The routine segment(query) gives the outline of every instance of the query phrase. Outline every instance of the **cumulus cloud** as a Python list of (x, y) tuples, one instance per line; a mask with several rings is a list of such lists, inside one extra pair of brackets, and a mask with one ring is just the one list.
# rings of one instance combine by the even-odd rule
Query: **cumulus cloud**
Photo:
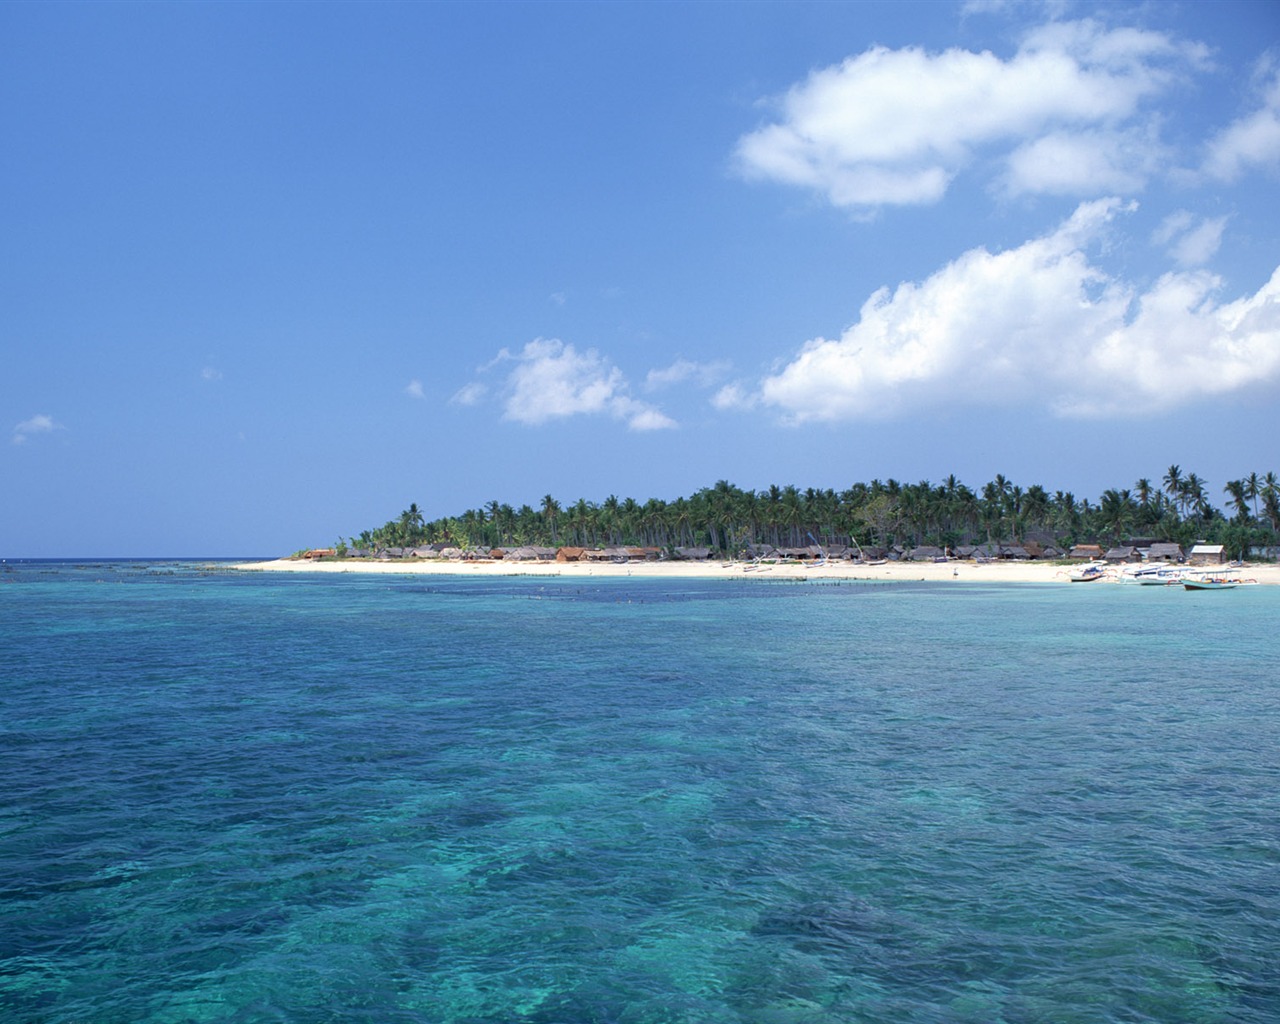
[[(632, 397), (622, 370), (607, 362), (594, 348), (579, 352), (575, 347), (560, 340), (539, 338), (527, 343), (518, 354), (505, 349), (480, 372), (487, 372), (499, 366), (508, 366), (502, 388), (503, 418), (527, 425), (537, 425), (578, 415), (605, 415), (626, 423), (630, 430), (643, 431), (672, 428), (677, 423), (655, 406)], [(476, 382), (462, 389), (453, 399), (460, 404), (476, 404), (488, 390)]]
[(1209, 178), (1230, 183), (1254, 167), (1280, 169), (1280, 72), (1272, 75), (1261, 90), (1261, 104), (1259, 108), (1233, 122), (1209, 142), (1203, 171)]
[(1138, 191), (1156, 168), (1159, 155), (1155, 118), (1146, 111), (1149, 102), (1167, 92), (1185, 71), (1206, 61), (1205, 47), (1181, 42), (1163, 33), (1134, 29), (1107, 29), (1092, 20), (1050, 23), (1031, 32), (1011, 59), (958, 49), (933, 54), (918, 48), (873, 48), (834, 67), (817, 70), (776, 102), (780, 118), (740, 139), (735, 156), (744, 175), (802, 186), (821, 193), (836, 206), (863, 211), (887, 204), (924, 204), (939, 201), (957, 174), (980, 156), (991, 156), (1004, 168), (1003, 185), (1014, 192), (1087, 195)]
[(1205, 270), (1170, 271), (1144, 290), (1104, 272), (1087, 254), (1113, 219), (1134, 206), (1113, 198), (1085, 203), (1055, 231), (1005, 252), (971, 249), (923, 281), (880, 289), (863, 304), (858, 320), (838, 338), (810, 340), (792, 360), (751, 389), (729, 387), (716, 395), (719, 408), (764, 405), (792, 423), (885, 417), (925, 405), (1035, 404), (1065, 416), (1100, 417), (1152, 414), (1198, 398), (1280, 379), (1280, 269), (1255, 295), (1220, 303), (1221, 279)]
[(412, 398), (420, 400), (425, 398), (425, 393), (421, 380), (415, 378), (411, 380), (404, 390), (405, 394)]
[(26, 444), (31, 438), (63, 429), (62, 425), (58, 423), (50, 416), (46, 414), (37, 414), (15, 425), (12, 436), (12, 443), (16, 445)]

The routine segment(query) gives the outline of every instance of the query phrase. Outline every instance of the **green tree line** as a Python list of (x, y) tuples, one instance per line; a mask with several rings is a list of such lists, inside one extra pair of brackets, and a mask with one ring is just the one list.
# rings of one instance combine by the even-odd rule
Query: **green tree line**
[(547, 494), (538, 505), (513, 505), (495, 500), (460, 514), (427, 521), (415, 503), (388, 522), (341, 544), (370, 549), (416, 547), (441, 542), (469, 550), (518, 545), (598, 547), (628, 545), (664, 548), (704, 546), (733, 556), (763, 546), (798, 547), (810, 544), (914, 547), (929, 544), (945, 548), (985, 542), (1018, 543), (1033, 539), (1063, 547), (1088, 541), (1111, 545), (1136, 536), (1188, 545), (1198, 541), (1225, 544), (1233, 557), (1243, 558), (1251, 547), (1280, 544), (1280, 482), (1273, 471), (1227, 482), (1225, 511), (1215, 506), (1208, 481), (1173, 464), (1157, 482), (1143, 477), (1131, 487), (1106, 489), (1096, 502), (1037, 484), (1022, 487), (1000, 475), (975, 491), (952, 475), (939, 484), (873, 480), (841, 490), (772, 486), (760, 491), (745, 490), (722, 480), (687, 497), (639, 500), (611, 495), (597, 503), (583, 498), (564, 503)]

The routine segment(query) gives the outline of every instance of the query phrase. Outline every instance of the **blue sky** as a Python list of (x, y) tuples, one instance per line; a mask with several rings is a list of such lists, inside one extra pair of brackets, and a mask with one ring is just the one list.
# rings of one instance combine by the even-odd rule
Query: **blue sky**
[(0, 429), (0, 555), (276, 554), (358, 533), (417, 501), (429, 519), (485, 504), (686, 496), (722, 478), (755, 490), (774, 484), (840, 488), (870, 478), (939, 481), (951, 472), (976, 488), (997, 474), (1089, 497), (1179, 465), (1210, 483), (1280, 467), (1280, 6), (1273, 4), (488, 4), (7, 4), (0, 7)]

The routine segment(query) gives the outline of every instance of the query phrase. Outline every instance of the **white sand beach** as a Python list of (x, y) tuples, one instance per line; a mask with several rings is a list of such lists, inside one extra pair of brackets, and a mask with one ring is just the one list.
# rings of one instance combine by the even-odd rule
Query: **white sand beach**
[[(928, 562), (888, 562), (876, 565), (838, 562), (825, 565), (777, 564), (756, 566), (749, 562), (679, 561), (611, 563), (565, 562), (507, 562), (500, 560), (456, 561), (452, 560), (384, 561), (364, 559), (308, 560), (284, 559), (235, 564), (234, 569), (249, 571), (423, 575), (445, 575), (465, 577), (506, 576), (616, 577), (681, 578), (746, 578), (799, 580), (920, 581), (951, 581), (969, 583), (1069, 583), (1070, 565), (1011, 561), (977, 563), (966, 561)], [(1280, 586), (1280, 564), (1252, 564), (1230, 570), (1240, 578)]]

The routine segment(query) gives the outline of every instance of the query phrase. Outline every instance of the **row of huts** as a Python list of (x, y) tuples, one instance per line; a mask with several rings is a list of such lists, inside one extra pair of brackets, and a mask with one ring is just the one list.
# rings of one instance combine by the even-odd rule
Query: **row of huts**
[(1135, 543), (1117, 546), (1104, 550), (1100, 545), (1075, 545), (1067, 556), (1073, 559), (1096, 561), (1105, 561), (1112, 564), (1157, 563), (1203, 565), (1219, 565), (1227, 562), (1226, 546), (1219, 544), (1195, 544), (1186, 552), (1178, 543), (1166, 542), (1149, 542), (1145, 544)]
[[(749, 549), (744, 555), (752, 559), (802, 562), (827, 560), (870, 561), (926, 561), (967, 560), (980, 562), (1007, 560), (1021, 561), (1066, 559), (1123, 563), (1224, 564), (1227, 560), (1224, 545), (1198, 544), (1186, 552), (1175, 542), (1138, 541), (1105, 549), (1098, 544), (1079, 544), (1065, 550), (1033, 540), (1018, 544), (985, 543), (944, 549), (936, 546), (901, 547), (818, 546), (776, 548), (768, 545)], [(707, 560), (717, 553), (706, 547), (678, 547), (671, 550), (656, 547), (612, 546), (601, 548), (528, 546), (498, 547), (487, 550), (463, 550), (446, 542), (411, 548), (392, 547), (373, 551), (351, 547), (344, 552), (346, 558), (475, 560), (479, 559), (518, 562), (589, 562), (612, 563), (669, 560)], [(313, 549), (303, 554), (307, 560), (336, 556), (336, 549)]]

